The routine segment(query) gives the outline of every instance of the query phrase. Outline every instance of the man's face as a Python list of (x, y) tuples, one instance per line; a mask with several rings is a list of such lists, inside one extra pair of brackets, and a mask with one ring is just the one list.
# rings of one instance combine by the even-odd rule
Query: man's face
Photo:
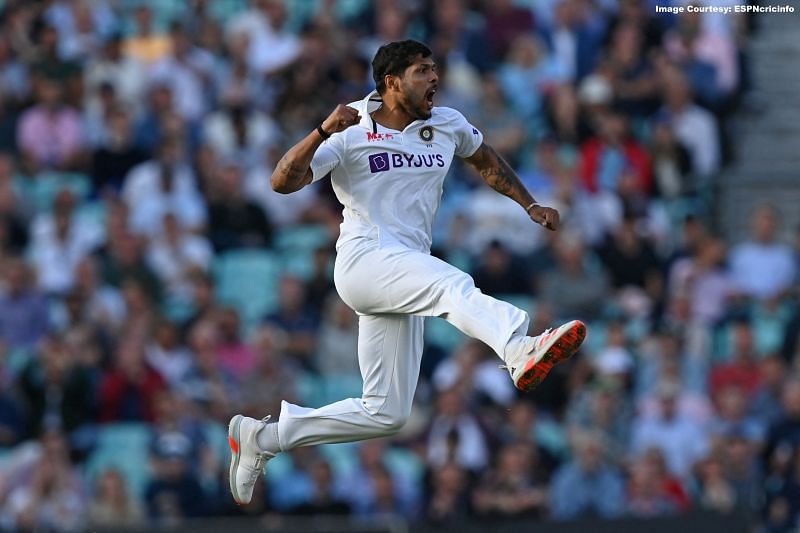
[(433, 105), (433, 97), (438, 88), (438, 76), (435, 63), (431, 57), (423, 58), (419, 54), (413, 64), (409, 66), (398, 80), (398, 101), (405, 111), (415, 119), (427, 119), (431, 117)]

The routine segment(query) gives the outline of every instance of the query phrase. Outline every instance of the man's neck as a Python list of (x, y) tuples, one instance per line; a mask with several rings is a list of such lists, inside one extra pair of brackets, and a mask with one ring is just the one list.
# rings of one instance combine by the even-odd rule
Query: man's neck
[(407, 126), (417, 119), (411, 116), (399, 105), (395, 102), (390, 102), (384, 101), (382, 105), (375, 111), (371, 115), (375, 122), (386, 128), (400, 131), (404, 130)]

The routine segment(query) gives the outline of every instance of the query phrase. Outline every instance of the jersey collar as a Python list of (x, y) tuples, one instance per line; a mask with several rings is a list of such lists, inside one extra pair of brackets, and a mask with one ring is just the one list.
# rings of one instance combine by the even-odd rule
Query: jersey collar
[[(349, 103), (348, 106), (356, 109), (361, 117), (359, 125), (367, 130), (372, 131), (376, 126), (370, 114), (378, 109), (383, 103), (382, 98), (376, 89), (374, 90), (361, 100)], [(404, 132), (414, 125), (424, 123), (424, 120), (415, 120), (405, 128)]]
[(358, 111), (361, 118), (359, 125), (371, 131), (373, 128), (373, 122), (370, 114), (379, 108), (382, 104), (382, 98), (376, 89), (374, 90), (360, 101), (353, 102), (348, 105)]

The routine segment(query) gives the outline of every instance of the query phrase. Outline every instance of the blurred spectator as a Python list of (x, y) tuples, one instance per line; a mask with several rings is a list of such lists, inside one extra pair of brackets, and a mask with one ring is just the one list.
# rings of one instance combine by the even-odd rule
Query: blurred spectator
[(317, 461), (310, 467), (310, 474), (313, 482), (314, 490), (310, 496), (309, 500), (293, 508), (290, 512), (294, 514), (303, 515), (346, 515), (350, 513), (350, 508), (349, 504), (335, 495), (334, 490), (333, 473), (330, 464), (324, 461)]
[[(239, 407), (242, 412), (255, 417), (262, 418), (265, 413), (280, 412), (282, 401), (295, 402), (300, 392), (297, 385), (301, 371), (295, 363), (289, 360), (283, 352), (285, 337), (282, 333), (268, 326), (262, 326), (254, 335), (252, 346), (255, 360), (254, 367), (244, 375), (240, 376), (241, 381), (238, 387)], [(355, 358), (355, 351), (350, 355)]]
[(593, 268), (589, 257), (579, 236), (564, 234), (556, 243), (556, 253), (557, 263), (556, 267), (543, 275), (540, 284), (540, 296), (552, 309), (558, 320), (562, 320), (568, 317), (590, 320), (597, 318), (607, 302), (608, 283), (603, 272), (598, 272), (596, 266)]
[(130, 225), (134, 232), (152, 236), (162, 229), (161, 225), (164, 215), (172, 211), (181, 226), (191, 231), (200, 231), (206, 222), (206, 206), (198, 191), (194, 176), (189, 166), (182, 162), (182, 147), (178, 139), (170, 138), (162, 141), (159, 147), (157, 158), (138, 165), (129, 172), (124, 181), (122, 196), (130, 211)]
[(171, 49), (172, 43), (168, 36), (154, 28), (152, 8), (145, 3), (136, 7), (133, 13), (135, 20), (134, 29), (135, 33), (127, 38), (124, 43), (124, 54), (146, 64), (152, 64), (169, 53)]
[(74, 194), (67, 189), (62, 189), (53, 200), (52, 213), (40, 214), (32, 223), (32, 238), (29, 250), (30, 261), (36, 268), (39, 287), (48, 294), (65, 293), (73, 287), (75, 281), (74, 274), (81, 260), (101, 245), (105, 239), (102, 228), (91, 222), (78, 218), (75, 213), (77, 201)]
[(94, 61), (89, 62), (85, 71), (86, 100), (85, 107), (90, 109), (99, 105), (96, 100), (98, 90), (105, 84), (110, 84), (114, 89), (114, 93), (128, 114), (133, 115), (140, 112), (145, 90), (146, 79), (143, 64), (133, 55), (125, 54), (123, 48), (124, 42), (120, 34), (114, 34), (104, 43)]
[(234, 160), (246, 168), (262, 163), (267, 149), (272, 146), (278, 141), (279, 133), (278, 126), (270, 117), (254, 108), (250, 105), (250, 101), (246, 95), (230, 94), (223, 98), (221, 110), (210, 113), (204, 120), (202, 126), (203, 140), (210, 145), (218, 157), (229, 160)]
[(118, 193), (122, 187), (123, 182), (130, 170), (148, 159), (146, 152), (134, 143), (133, 130), (130, 111), (121, 107), (114, 107), (107, 121), (107, 138), (104, 143), (95, 149), (92, 155), (91, 172), (91, 177), (94, 189), (101, 195)]
[(124, 477), (116, 469), (109, 469), (104, 471), (97, 477), (93, 498), (89, 503), (88, 514), (89, 523), (91, 527), (102, 528), (125, 527), (138, 526), (143, 522), (145, 517), (144, 510), (137, 499), (131, 496)]
[(0, 518), (9, 525), (11, 530), (42, 530), (72, 532), (81, 531), (85, 528), (86, 512), (86, 503), (83, 499), (80, 484), (80, 479), (72, 468), (65, 439), (59, 432), (51, 432), (44, 437), (42, 454), (36, 461), (33, 471), (28, 481), (15, 487), (8, 496), (3, 507), (0, 511)]
[(20, 116), (17, 133), (17, 143), (27, 166), (35, 171), (39, 169), (71, 170), (82, 165), (85, 154), (85, 142), (82, 121), (77, 111), (64, 103), (61, 84), (56, 80), (49, 77), (41, 80), (38, 86), (38, 104), (28, 109)]
[(616, 191), (625, 178), (632, 180), (635, 188), (640, 194), (648, 195), (652, 188), (652, 173), (650, 156), (641, 144), (629, 134), (626, 117), (618, 111), (610, 111), (600, 116), (595, 136), (583, 144), (581, 149), (580, 173), (584, 185), (590, 192), (607, 191)]
[(436, 403), (436, 412), (433, 416), (428, 430), (427, 443), (427, 454), (428, 462), (436, 468), (453, 462), (470, 471), (478, 471), (486, 466), (489, 460), (489, 452), (484, 431), (475, 416), (465, 409), (463, 393), (459, 388), (453, 388), (439, 393)]
[(150, 241), (146, 259), (149, 266), (158, 277), (167, 297), (177, 302), (191, 301), (191, 272), (195, 270), (206, 271), (210, 268), (213, 255), (211, 244), (202, 236), (193, 234), (181, 227), (175, 215), (168, 212), (163, 218), (162, 231)]
[(242, 167), (238, 161), (231, 161), (220, 166), (209, 198), (209, 237), (217, 253), (231, 249), (248, 247), (252, 248), (263, 247), (270, 243), (273, 229), (265, 213), (261, 207), (245, 197), (242, 184)]
[(453, 526), (466, 522), (470, 507), (468, 495), (468, 476), (466, 470), (454, 462), (449, 462), (434, 468), (431, 473), (431, 482), (430, 493), (426, 500), (427, 504), (424, 514), (426, 519), (433, 525), (442, 527)]
[(629, 514), (638, 517), (647, 517), (662, 516), (676, 513), (677, 509), (674, 503), (665, 490), (665, 480), (663, 476), (663, 472), (658, 470), (653, 464), (645, 458), (641, 458), (633, 463), (630, 468), (630, 479), (628, 483), (627, 505)]
[(726, 361), (715, 366), (711, 371), (709, 390), (712, 397), (716, 397), (717, 393), (724, 387), (734, 385), (739, 386), (746, 394), (748, 398), (752, 398), (756, 393), (761, 383), (761, 379), (753, 343), (753, 333), (751, 324), (746, 320), (742, 319), (733, 323), (730, 332), (732, 341), (731, 352), (728, 356)]
[[(484, 135), (485, 142), (490, 145), (511, 164), (515, 166), (525, 141), (525, 122), (522, 116), (510, 109), (506, 97), (503, 93), (503, 87), (498, 79), (491, 75), (487, 75), (483, 77), (482, 90), (482, 104), (471, 119), (480, 129)], [(508, 91), (512, 95), (516, 94), (513, 87)]]
[[(751, 239), (734, 246), (729, 255), (731, 276), (737, 287), (748, 296), (757, 299), (768, 299), (780, 297), (790, 286), (795, 279), (797, 269), (791, 248), (777, 240), (779, 215), (773, 207), (765, 204), (758, 207), (753, 213), (751, 230), (752, 234)], [(762, 275), (768, 271), (770, 275)]]
[(602, 25), (590, 23), (589, 10), (578, 0), (567, 0), (558, 3), (553, 7), (554, 15), (552, 25), (543, 29), (543, 34), (550, 48), (560, 64), (563, 65), (566, 80), (577, 81), (582, 79), (593, 70), (600, 53), (600, 44), (603, 34)]
[(669, 294), (672, 302), (670, 306), (674, 313), (683, 313), (682, 306), (686, 304), (687, 319), (695, 324), (707, 327), (713, 326), (724, 318), (731, 298), (735, 292), (733, 284), (723, 267), (725, 255), (725, 247), (721, 239), (714, 237), (706, 237), (699, 243), (692, 256), (677, 260), (672, 264), (669, 274)]
[(532, 476), (536, 460), (535, 449), (526, 443), (507, 444), (500, 450), (495, 468), (489, 471), (475, 489), (473, 500), (474, 509), (479, 516), (504, 519), (508, 519), (535, 516), (543, 514), (547, 505), (546, 489)]
[(626, 398), (620, 384), (616, 383), (609, 377), (599, 379), (595, 385), (587, 387), (571, 402), (566, 419), (568, 429), (570, 433), (571, 440), (579, 439), (588, 432), (602, 436), (605, 444), (606, 459), (612, 464), (618, 464), (627, 451), (631, 441), (631, 431), (632, 419), (634, 415), (632, 407)]
[(723, 513), (731, 512), (736, 504), (736, 493), (733, 486), (727, 478), (720, 460), (713, 455), (706, 458), (696, 466), (696, 489), (697, 493), (695, 497), (701, 508), (712, 510)]
[(500, 241), (493, 240), (485, 248), (480, 265), (475, 269), (473, 276), (476, 285), (483, 292), (492, 296), (517, 294), (528, 295), (532, 292), (532, 281), (528, 279), (529, 275), (519, 262)]
[(693, 103), (691, 88), (685, 77), (673, 67), (666, 67), (661, 74), (662, 78), (663, 96), (666, 105), (661, 112), (672, 127), (678, 140), (691, 152), (693, 174), (702, 179), (701, 183), (706, 183), (709, 178), (719, 170), (720, 162), (720, 145), (716, 120), (710, 113)]
[(510, 48), (505, 62), (498, 70), (498, 79), (505, 95), (511, 104), (511, 108), (523, 119), (534, 120), (541, 109), (541, 99), (565, 78), (564, 69), (548, 51), (541, 41), (537, 39), (534, 35), (522, 33), (509, 42)]
[(202, 516), (207, 513), (206, 498), (201, 486), (190, 468), (191, 460), (190, 450), (180, 441), (173, 439), (159, 439), (154, 446), (152, 460), (154, 475), (145, 490), (145, 499), (150, 519), (162, 526), (178, 527), (187, 519)]
[(255, 0), (252, 8), (240, 13), (229, 21), (226, 28), (226, 32), (229, 37), (245, 34), (248, 38), (249, 46), (248, 60), (250, 69), (259, 73), (271, 73), (287, 66), (295, 60), (301, 51), (298, 37), (284, 29), (287, 15), (284, 0)]
[(691, 157), (690, 153), (684, 144), (678, 140), (672, 127), (666, 120), (659, 120), (653, 126), (653, 131), (650, 146), (650, 150), (652, 157), (653, 173), (655, 190), (662, 198), (673, 199), (693, 192), (695, 188), (691, 175)]
[(360, 377), (360, 372), (358, 364), (358, 317), (341, 299), (335, 292), (331, 292), (326, 300), (319, 330), (318, 346), (316, 352), (315, 368), (322, 375), (334, 378), (338, 376), (353, 376)]
[(93, 393), (94, 373), (92, 369), (82, 366), (69, 351), (63, 339), (52, 335), (42, 342), (36, 358), (30, 360), (19, 377), (19, 387), (26, 406), (26, 435), (32, 437), (37, 437), (49, 430), (62, 431), (68, 434), (80, 428), (94, 419), (97, 404)]
[(348, 474), (338, 479), (338, 493), (348, 500), (357, 516), (372, 517), (398, 515), (412, 518), (416, 510), (418, 492), (417, 481), (411, 473), (401, 468), (391, 468), (388, 455), (387, 439), (374, 439), (360, 442), (358, 449), (357, 465)]
[(181, 344), (179, 331), (176, 323), (163, 319), (156, 322), (152, 340), (145, 349), (145, 358), (148, 364), (162, 376), (171, 387), (176, 387), (186, 379), (194, 364), (191, 353), (186, 347)]
[(623, 480), (617, 471), (604, 460), (603, 440), (600, 435), (586, 434), (577, 439), (574, 459), (566, 463), (556, 471), (551, 482), (550, 505), (552, 517), (560, 521), (590, 516), (597, 516), (605, 518), (612, 518), (624, 513), (625, 498)]
[(631, 217), (625, 217), (614, 233), (608, 236), (597, 253), (610, 275), (612, 287), (616, 290), (620, 305), (630, 315), (645, 315), (652, 309), (652, 305), (660, 299), (663, 289), (663, 279), (660, 262), (655, 251), (648, 241), (638, 233), (635, 220)]
[(486, 19), (484, 31), (488, 38), (488, 45), (494, 59), (498, 61), (505, 56), (508, 50), (517, 37), (531, 32), (535, 27), (535, 21), (530, 10), (522, 7), (518, 7), (510, 0), (497, 0), (486, 3)]
[(266, 317), (266, 322), (285, 332), (288, 336), (285, 349), (288, 354), (306, 365), (310, 364), (312, 356), (317, 344), (318, 317), (314, 313), (305, 303), (305, 289), (303, 283), (299, 278), (291, 276), (284, 276), (279, 286), (279, 303), (277, 311)]
[(721, 437), (736, 434), (754, 446), (760, 446), (764, 439), (766, 429), (765, 424), (748, 414), (748, 398), (744, 391), (735, 385), (730, 385), (719, 390), (714, 400), (716, 405), (717, 416), (711, 421), (709, 432), (712, 437)]
[(152, 422), (155, 418), (155, 406), (156, 394), (165, 388), (164, 379), (146, 362), (142, 348), (130, 340), (118, 347), (115, 354), (115, 363), (113, 368), (104, 373), (99, 386), (98, 396), (99, 412), (99, 422), (129, 421)]
[(219, 334), (218, 343), (219, 356), (218, 361), (221, 367), (235, 377), (240, 380), (254, 370), (257, 361), (255, 352), (252, 347), (248, 345), (242, 337), (242, 327), (238, 311), (233, 308), (222, 308), (216, 318), (217, 330)]
[(50, 323), (48, 315), (47, 303), (44, 296), (34, 287), (32, 269), (20, 258), (14, 258), (4, 261), (4, 281), (0, 298), (0, 336), (9, 350), (24, 349), (31, 349), (48, 332)]
[(800, 382), (795, 379), (791, 379), (785, 383), (782, 396), (782, 404), (783, 412), (781, 417), (770, 426), (767, 435), (766, 442), (763, 452), (764, 458), (768, 461), (773, 460), (773, 454), (777, 453), (782, 448), (793, 450), (800, 448)]
[(218, 361), (217, 334), (215, 325), (211, 321), (204, 320), (198, 322), (193, 326), (189, 335), (188, 345), (192, 352), (194, 363), (191, 370), (186, 374), (176, 390), (183, 396), (194, 403), (193, 408), (218, 419), (224, 419), (230, 411), (234, 392), (238, 391), (239, 383), (231, 374), (222, 369)]
[(631, 448), (634, 454), (640, 455), (652, 447), (660, 449), (663, 453), (670, 472), (682, 478), (686, 478), (697, 461), (706, 456), (709, 444), (707, 435), (703, 433), (702, 427), (693, 420), (679, 413), (677, 409), (678, 387), (673, 383), (664, 383), (659, 386), (660, 412), (652, 417), (638, 417), (634, 422)]
[(174, 95), (181, 95), (175, 102), (175, 111), (188, 123), (194, 125), (199, 123), (207, 112), (209, 103), (207, 96), (211, 87), (211, 79), (214, 67), (215, 59), (210, 53), (194, 45), (182, 24), (175, 22), (170, 29), (170, 44), (169, 51), (153, 63), (149, 70), (149, 76), (151, 84), (164, 84), (170, 87)]

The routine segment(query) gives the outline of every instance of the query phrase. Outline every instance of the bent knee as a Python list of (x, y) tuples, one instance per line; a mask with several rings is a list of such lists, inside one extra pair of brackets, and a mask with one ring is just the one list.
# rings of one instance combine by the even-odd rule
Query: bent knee
[(388, 410), (372, 410), (368, 404), (365, 405), (371, 419), (384, 435), (393, 435), (400, 431), (405, 425), (409, 416), (409, 412), (402, 412), (399, 410), (394, 411)]

